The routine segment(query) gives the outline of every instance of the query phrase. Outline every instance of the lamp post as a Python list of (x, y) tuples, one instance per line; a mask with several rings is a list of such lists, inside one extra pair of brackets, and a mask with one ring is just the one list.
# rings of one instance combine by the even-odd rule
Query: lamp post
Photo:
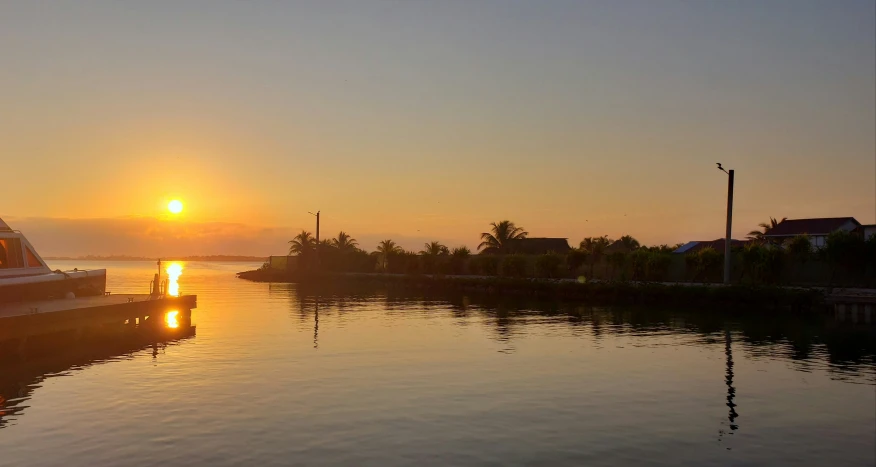
[(315, 236), (316, 242), (315, 246), (316, 260), (317, 267), (319, 266), (320, 260), (320, 212), (318, 209), (317, 213), (307, 212), (316, 217), (316, 229)]
[(320, 211), (317, 211), (317, 213), (308, 212), (308, 214), (310, 214), (316, 217), (316, 234), (315, 232), (316, 242), (318, 246), (320, 239)]
[(718, 169), (728, 174), (728, 187), (727, 212), (725, 246), (724, 282), (725, 285), (730, 284), (731, 280), (731, 236), (732, 216), (734, 181), (734, 170), (726, 170), (723, 168), (721, 163), (717, 163)]

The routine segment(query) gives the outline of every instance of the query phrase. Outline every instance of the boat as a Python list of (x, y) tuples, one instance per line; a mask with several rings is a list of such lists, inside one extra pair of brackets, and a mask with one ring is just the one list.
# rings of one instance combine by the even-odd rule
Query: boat
[(11, 228), (0, 218), (0, 303), (36, 300), (57, 299), (104, 295), (106, 288), (106, 269), (86, 270), (75, 269), (70, 271), (52, 270), (39, 255), (36, 250), (21, 232)]

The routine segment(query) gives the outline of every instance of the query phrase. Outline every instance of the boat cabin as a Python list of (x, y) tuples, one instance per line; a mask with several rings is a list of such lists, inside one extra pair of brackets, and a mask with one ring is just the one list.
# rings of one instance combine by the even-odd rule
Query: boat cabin
[(21, 232), (13, 230), (0, 218), (0, 278), (18, 277), (50, 273), (51, 271), (43, 259), (39, 256), (34, 248)]

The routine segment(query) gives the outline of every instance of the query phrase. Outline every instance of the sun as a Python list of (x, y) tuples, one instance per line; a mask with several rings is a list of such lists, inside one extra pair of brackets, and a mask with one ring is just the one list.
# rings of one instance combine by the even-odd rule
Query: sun
[(181, 201), (177, 200), (173, 200), (169, 202), (167, 207), (170, 212), (174, 214), (179, 214), (183, 209), (183, 204)]

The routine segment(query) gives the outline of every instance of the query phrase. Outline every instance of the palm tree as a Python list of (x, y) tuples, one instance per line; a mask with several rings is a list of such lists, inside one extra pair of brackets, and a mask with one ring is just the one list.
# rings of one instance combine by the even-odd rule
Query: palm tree
[(640, 245), (639, 241), (632, 237), (633, 236), (625, 235), (618, 240), (627, 250), (632, 251), (638, 249)]
[(291, 244), (289, 252), (290, 256), (294, 254), (299, 255), (305, 254), (313, 249), (316, 243), (314, 238), (311, 233), (303, 230), (289, 242)]
[(587, 260), (590, 266), (590, 277), (594, 277), (594, 271), (595, 265), (601, 261), (605, 250), (613, 241), (606, 236), (599, 237), (587, 237), (581, 241), (579, 247), (583, 251), (587, 254)]
[(331, 245), (335, 248), (342, 252), (356, 251), (358, 245), (356, 240), (349, 235), (343, 231), (341, 231), (336, 238), (331, 240)]
[(376, 251), (380, 253), (385, 255), (389, 255), (403, 253), (404, 251), (401, 247), (397, 245), (392, 239), (387, 239), (380, 242), (377, 247)]
[(462, 247), (457, 247), (452, 250), (451, 254), (453, 257), (460, 258), (467, 258), (471, 255), (471, 251), (466, 247), (464, 246), (460, 246)]
[(446, 255), (450, 253), (449, 248), (437, 241), (433, 241), (428, 243), (425, 243), (424, 248), (420, 253), (422, 255), (438, 256), (439, 255)]
[(484, 250), (484, 252), (497, 253), (504, 253), (507, 248), (507, 244), (509, 240), (524, 239), (529, 234), (522, 228), (518, 227), (512, 222), (508, 220), (504, 220), (497, 223), (494, 222), (490, 224), (492, 228), (490, 232), (485, 232), (481, 234), (482, 242), (478, 245), (478, 250)]
[(774, 228), (779, 224), (788, 219), (785, 217), (778, 221), (774, 218), (770, 217), (769, 223), (765, 222), (759, 224), (762, 230), (754, 230), (748, 233), (748, 238), (762, 240), (767, 233)]
[(388, 261), (389, 257), (395, 255), (404, 253), (404, 250), (399, 246), (391, 239), (386, 239), (378, 243), (376, 250), (380, 257), (383, 269), (386, 270), (388, 265)]
[(604, 251), (606, 247), (613, 242), (606, 236), (602, 236), (600, 237), (588, 237), (583, 239), (580, 243), (579, 248), (589, 253), (594, 254), (600, 255)]

